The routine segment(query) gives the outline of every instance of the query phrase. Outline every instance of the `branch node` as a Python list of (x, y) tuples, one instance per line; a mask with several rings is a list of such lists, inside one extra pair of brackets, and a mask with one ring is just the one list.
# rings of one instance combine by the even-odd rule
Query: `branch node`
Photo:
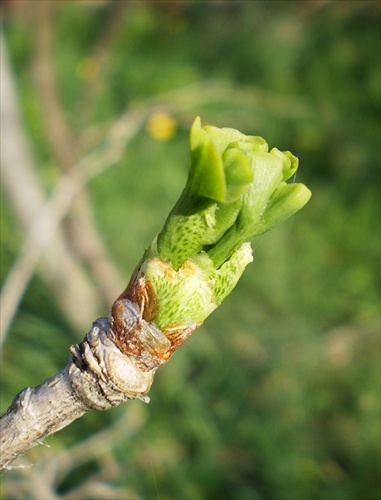
[[(99, 318), (94, 323), (82, 343), (71, 347), (72, 362), (69, 368), (69, 374), (72, 386), (78, 399), (91, 409), (106, 410), (127, 400), (137, 398), (147, 403), (149, 399), (145, 394), (150, 390), (155, 369), (144, 371), (133, 357), (122, 353), (110, 337), (110, 326), (107, 318)], [(82, 377), (78, 377), (78, 371), (82, 372)]]

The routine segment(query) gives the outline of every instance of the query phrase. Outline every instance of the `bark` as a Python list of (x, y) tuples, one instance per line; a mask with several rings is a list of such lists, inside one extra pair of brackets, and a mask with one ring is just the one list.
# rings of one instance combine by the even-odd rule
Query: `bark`
[(137, 329), (144, 331), (145, 339), (143, 344), (147, 346), (148, 352), (142, 347), (138, 356), (123, 354), (114, 342), (115, 335), (110, 324), (106, 318), (97, 319), (82, 343), (70, 347), (70, 358), (66, 367), (56, 375), (35, 388), (28, 387), (18, 394), (9, 408), (0, 419), (0, 470), (8, 469), (11, 462), (34, 446), (41, 443), (45, 437), (63, 428), (90, 410), (106, 410), (130, 399), (138, 398), (145, 402), (150, 402), (146, 395), (151, 386), (156, 369), (164, 361), (152, 357), (152, 339), (158, 342), (157, 327), (148, 323), (142, 318), (138, 306), (131, 302), (125, 313), (126, 323), (130, 326), (124, 333), (130, 336)]

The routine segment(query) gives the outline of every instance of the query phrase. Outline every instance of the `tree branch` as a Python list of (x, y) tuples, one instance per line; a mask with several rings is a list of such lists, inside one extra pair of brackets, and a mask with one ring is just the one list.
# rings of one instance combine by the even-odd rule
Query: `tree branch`
[(184, 191), (169, 215), (162, 230), (147, 249), (132, 276), (126, 289), (113, 304), (109, 319), (103, 318), (97, 319), (82, 343), (71, 347), (71, 356), (65, 369), (38, 387), (23, 390), (0, 420), (2, 457), (0, 468), (8, 468), (10, 462), (49, 435), (64, 427), (91, 409), (106, 410), (130, 399), (138, 398), (145, 402), (157, 368), (166, 363), (182, 344), (224, 300), (234, 288), (247, 265), (253, 260), (250, 240), (277, 225), (303, 207), (312, 194), (303, 184), (287, 183), (299, 167), (297, 158), (288, 151), (282, 152), (275, 148), (269, 151), (265, 140), (256, 136), (247, 136), (234, 129), (220, 129), (209, 126), (201, 127), (201, 120), (197, 117), (190, 132), (191, 162), (189, 175)]
[[(89, 332), (81, 343), (71, 347), (71, 355), (67, 366), (56, 375), (35, 388), (26, 388), (16, 396), (12, 404), (0, 420), (0, 447), (1, 453), (0, 470), (8, 469), (11, 462), (34, 446), (41, 443), (46, 437), (63, 428), (90, 410), (107, 410), (127, 400), (138, 398), (145, 402), (150, 401), (146, 394), (151, 386), (157, 365), (154, 361), (149, 367), (140, 360), (148, 355), (142, 351), (142, 357), (138, 358), (122, 354), (113, 341), (113, 333), (106, 318), (100, 318), (94, 322)], [(131, 308), (129, 319), (132, 326), (139, 324), (149, 331), (151, 327), (137, 314), (137, 308)]]

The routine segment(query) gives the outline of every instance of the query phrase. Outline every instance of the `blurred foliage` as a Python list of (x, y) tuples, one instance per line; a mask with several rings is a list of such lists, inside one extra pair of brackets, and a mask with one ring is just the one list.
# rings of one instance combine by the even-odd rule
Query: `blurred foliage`
[[(198, 82), (229, 81), (235, 91), (222, 101), (211, 99), (194, 106), (189, 94), (189, 111), (170, 115), (170, 131), (152, 133), (152, 121), (129, 145), (121, 162), (88, 185), (97, 224), (126, 282), (146, 246), (158, 231), (185, 183), (188, 156), (188, 129), (194, 117), (200, 114), (204, 123), (238, 128), (244, 133), (263, 136), (271, 146), (292, 151), (300, 160), (298, 179), (312, 188), (313, 199), (301, 213), (263, 238), (255, 252), (255, 260), (227, 301), (156, 376), (144, 429), (113, 444), (113, 457), (93, 458), (57, 483), (57, 493), (64, 496), (86, 479), (115, 467), (114, 474), (103, 472), (113, 486), (133, 492), (129, 498), (224, 499), (380, 499), (379, 249), (380, 113), (380, 3), (371, 1), (133, 2), (72, 2), (60, 2), (54, 12), (54, 60), (59, 92), (67, 118), (84, 151), (97, 147), (105, 131), (123, 111), (144, 106), (152, 96)], [(2, 366), (2, 410), (24, 386), (38, 384), (66, 364), (68, 346), (81, 338), (85, 332), (74, 332), (61, 315), (46, 286), (37, 275), (29, 286), (5, 344)], [(20, 103), (42, 183), (48, 192), (59, 175), (47, 141), (33, 74), (35, 29), (32, 1), (4, 3), (3, 27), (18, 85)], [(49, 454), (94, 434), (141, 402), (131, 402), (105, 414), (92, 412), (51, 438)], [(0, 275), (5, 278), (24, 236), (4, 195), (1, 213), (2, 254)], [(29, 452), (37, 464), (41, 449)]]

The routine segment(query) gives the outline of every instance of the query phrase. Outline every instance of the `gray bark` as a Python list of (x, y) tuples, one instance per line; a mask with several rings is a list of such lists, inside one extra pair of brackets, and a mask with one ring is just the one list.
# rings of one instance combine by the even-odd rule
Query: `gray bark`
[[(34, 388), (28, 387), (18, 394), (9, 408), (0, 419), (0, 470), (9, 469), (9, 464), (16, 458), (34, 446), (41, 443), (45, 437), (65, 427), (91, 409), (106, 410), (130, 399), (138, 398), (145, 402), (150, 402), (146, 394), (149, 390), (158, 364), (152, 363), (148, 366), (138, 357), (122, 353), (113, 341), (114, 333), (106, 317), (95, 321), (82, 343), (70, 347), (71, 354), (67, 366), (55, 376)], [(157, 338), (157, 328), (145, 322), (135, 304), (131, 303), (127, 319), (132, 329), (143, 326), (147, 337), (152, 328), (152, 338)]]

